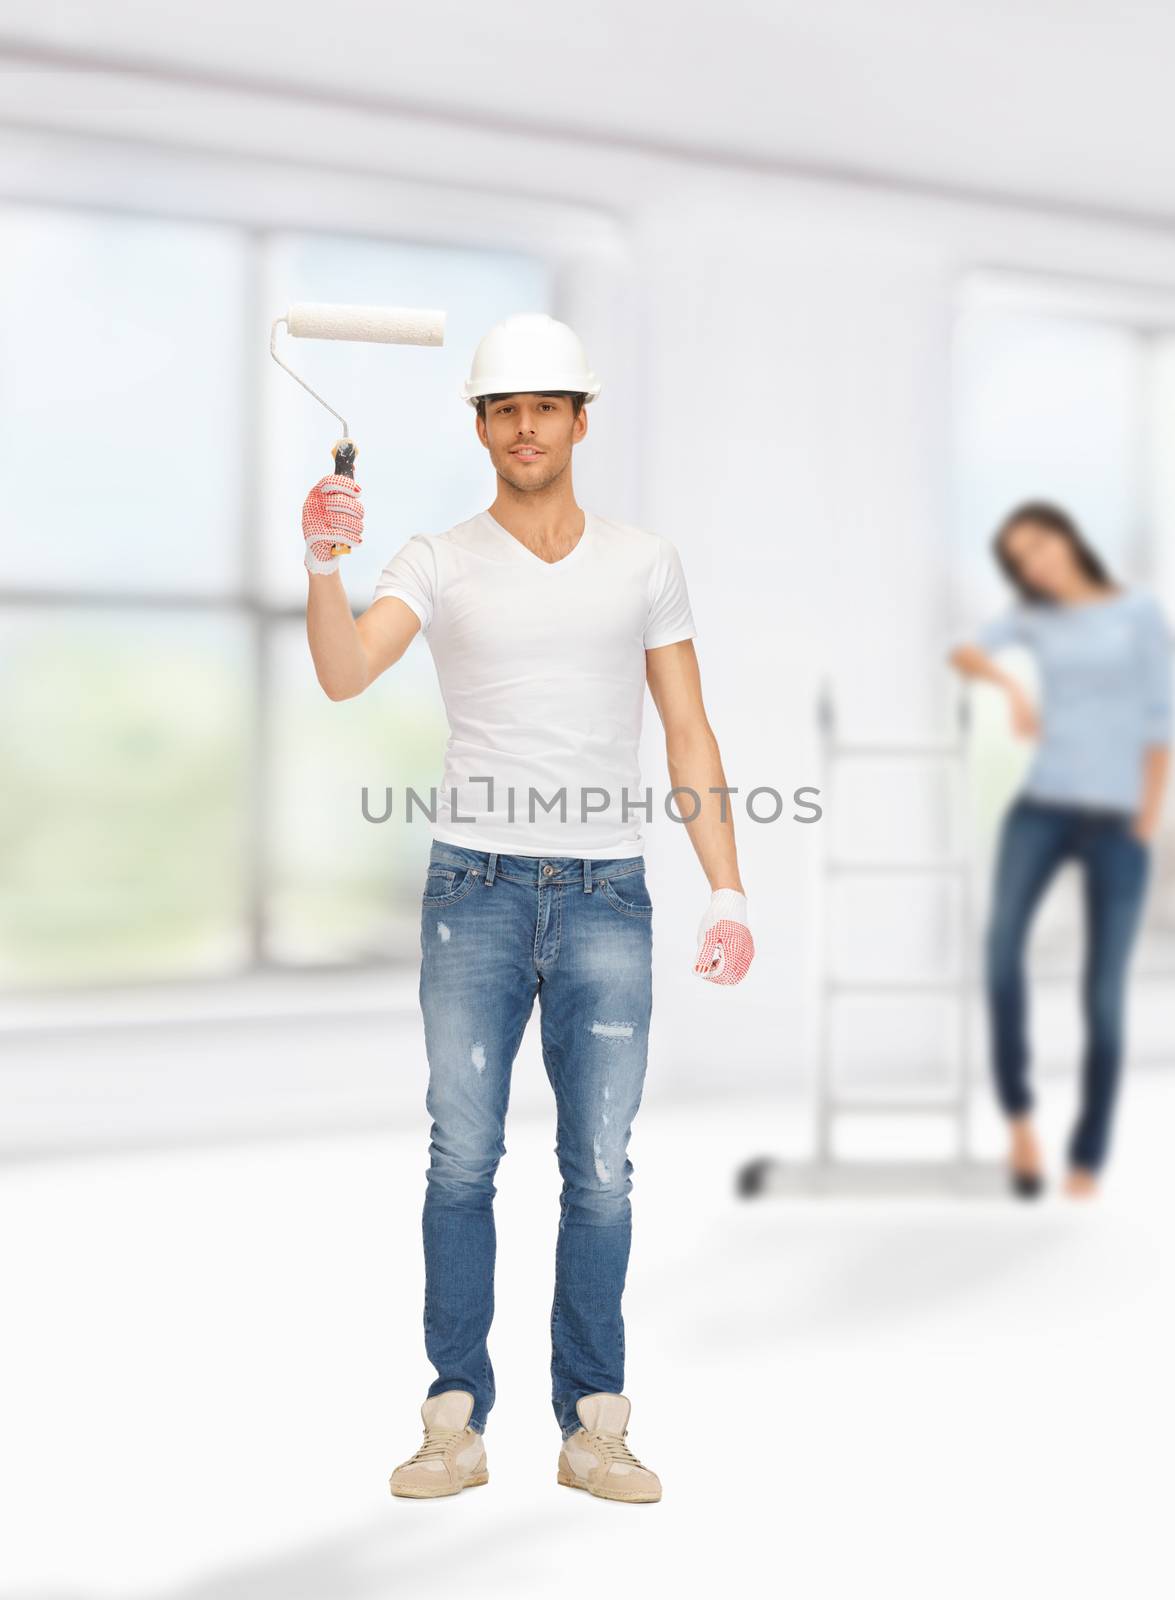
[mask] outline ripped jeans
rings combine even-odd
[[[624,1327],[621,1309],[631,1238],[629,1134],[643,1091],[651,1010],[651,909],[642,856],[601,860],[500,855],[433,841],[422,903],[420,996],[429,1068],[427,1107],[433,1120],[423,1215],[426,1352],[437,1373],[428,1394],[463,1388],[475,1397],[469,1425],[482,1432],[496,1393],[487,1342],[494,1309],[496,1167],[505,1151],[504,1132],[512,1066],[537,994],[540,1003],[542,1053],[557,1107],[557,1158],[562,1179],[551,1322],[553,1407],[564,1439],[581,1425],[574,1406],[584,1394],[623,1391]]]

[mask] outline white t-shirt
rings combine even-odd
[[[641,855],[645,794],[641,787],[638,754],[646,679],[645,650],[690,638],[696,634],[679,555],[668,539],[585,511],[585,529],[571,553],[555,563],[543,561],[484,510],[442,534],[415,534],[385,565],[372,598],[396,595],[416,612],[434,659],[450,729],[432,833],[437,840],[514,855],[603,858]],[[663,805],[664,796],[653,793],[653,808]]]

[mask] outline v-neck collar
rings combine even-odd
[[[480,513],[490,529],[515,552],[515,557],[538,568],[553,572],[560,571],[572,564],[578,559],[592,535],[592,514],[584,509],[584,527],[576,544],[565,556],[554,562],[550,562],[537,555],[507,529],[487,510]]]

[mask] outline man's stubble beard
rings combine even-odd
[[[529,469],[521,470],[515,475],[511,458],[508,450],[503,453],[504,460],[500,463],[495,463],[496,471],[512,488],[524,493],[544,490],[549,487],[569,468],[571,461],[571,453],[569,449],[565,458],[540,478]],[[551,458],[549,452],[545,459],[549,462]]]

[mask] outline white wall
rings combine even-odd
[[[833,673],[846,728],[863,739],[942,734],[953,689],[941,655],[954,618],[944,614],[952,310],[961,276],[976,265],[1015,268],[1169,287],[1175,282],[1175,232],[1039,210],[944,199],[576,143],[375,115],[170,85],[165,95],[113,79],[67,111],[73,133],[10,129],[0,152],[0,192],[303,222],[329,196],[331,221],[342,228],[551,245],[560,259],[564,314],[578,326],[606,383],[577,479],[580,498],[602,511],[655,528],[675,540],[684,558],[697,617],[707,705],[722,746],[729,783],[791,790],[818,782],[813,706],[818,677]],[[811,1047],[815,829],[788,822],[738,828],[759,956],[753,979],[736,992],[700,985],[690,973],[694,926],[708,896],[683,831],[662,819],[648,840],[657,905],[658,1014],[654,1061],[659,1078],[683,1083],[800,1070]],[[665,785],[656,718],[648,704],[646,782]]]
[[[948,613],[951,328],[957,288],[969,268],[995,265],[1159,285],[1175,279],[1175,236],[1006,208],[930,201],[893,192],[674,168],[637,223],[639,285],[650,323],[648,353],[657,396],[648,424],[641,517],[678,541],[691,579],[709,712],[721,739],[729,782],[772,783],[785,792],[819,779],[812,709],[819,675],[832,673],[847,735],[864,740],[944,737],[951,731],[952,677],[942,664],[945,642],[959,618]],[[696,996],[678,955],[660,945],[661,1049],[687,1051],[699,1071],[748,1050],[762,1068],[798,1066],[811,1045],[815,828],[782,823],[740,828],[740,849],[760,956],[756,982],[735,993]],[[656,844],[662,926],[689,927],[703,896],[679,840],[669,868],[664,828]],[[884,809],[887,768],[855,768],[859,781],[873,781]],[[900,907],[895,907],[895,939],[903,934]]]

